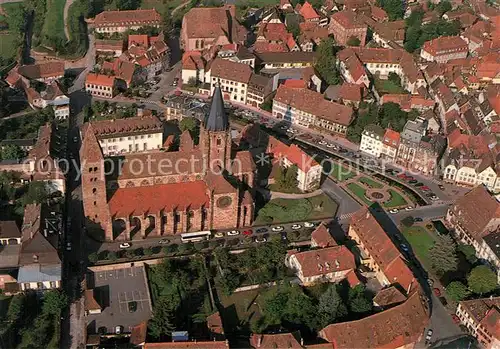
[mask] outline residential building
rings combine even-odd
[[[258,60],[262,69],[260,73],[274,73],[279,71],[283,69],[312,67],[314,62],[315,56],[314,52],[299,52],[279,52],[263,53],[255,54]]]
[[[252,70],[250,66],[246,64],[238,63],[227,60],[217,58],[211,63],[210,70],[206,75],[206,81],[210,83],[211,91],[214,91],[217,84],[220,84],[221,90],[223,93],[224,99],[246,104],[247,100],[247,91],[251,76],[252,76]]]
[[[129,40],[128,49],[120,56],[120,60],[132,63],[141,67],[145,74],[145,80],[151,80],[156,76],[165,71],[170,67],[170,49],[164,40],[163,33],[158,36],[150,37],[146,35],[129,35],[128,42]]]
[[[130,87],[133,82],[145,82],[148,78],[147,73],[148,72],[137,68],[140,67],[133,62],[120,59],[123,55],[122,56],[111,61],[107,61],[103,62],[100,75],[99,73],[101,84],[111,84],[110,78],[115,78],[113,85],[116,88],[125,89]],[[114,93],[114,90],[110,91]]]
[[[286,26],[282,23],[262,23],[259,28],[254,46],[254,52],[258,53],[271,52],[281,52],[300,51],[300,48],[293,37],[293,34],[288,32]]]
[[[33,290],[41,291],[45,290],[58,288],[61,286],[62,272],[62,263],[57,251],[59,232],[51,233],[44,232],[43,225],[44,213],[40,204],[28,204],[25,208],[22,229],[22,240],[21,249],[19,257],[19,270],[17,280],[22,291]]]
[[[352,50],[348,49],[344,49],[338,53],[338,63],[340,72],[348,84],[349,83],[358,85],[362,85],[367,88],[370,86],[370,80],[362,62],[361,62],[356,54]]]
[[[19,229],[15,221],[0,221],[0,246],[13,245],[17,245],[21,244],[21,234]]]
[[[446,223],[460,241],[466,244],[472,245],[476,251],[481,251],[482,238],[500,228],[500,204],[487,190],[483,185],[479,185],[461,197],[456,200],[448,210],[446,217]]]
[[[116,79],[114,76],[102,75],[104,74],[88,73],[85,82],[85,88],[88,93],[95,97],[112,99],[115,95],[116,89],[115,90]]]
[[[180,37],[181,47],[185,52],[190,51],[201,51],[210,49],[212,46],[217,45],[223,46],[229,44],[244,44],[247,37],[247,31],[244,26],[239,23],[236,17],[236,9],[235,5],[228,5],[221,7],[195,7],[190,9],[183,17]]]
[[[108,39],[106,40],[96,40],[95,43],[96,54],[98,55],[102,55],[114,57],[118,57],[121,56],[124,51],[124,44],[123,40],[116,40]]]
[[[445,63],[451,60],[456,59],[462,59],[467,57],[468,51],[468,47],[467,42],[458,36],[442,36],[425,42],[421,50],[420,57],[428,61],[435,61],[439,63]]]
[[[386,309],[396,305],[402,303],[407,300],[406,296],[394,286],[390,286],[381,290],[377,293],[373,299],[373,304],[375,308],[382,309]]]
[[[185,131],[180,138],[179,151],[154,151],[141,153],[125,154],[116,159],[122,165],[115,167],[116,171],[108,176],[104,176],[104,154],[91,124],[86,128],[80,152],[81,162],[86,165],[82,167],[82,190],[84,212],[88,229],[95,229],[100,239],[108,241],[141,239],[152,236],[158,237],[189,232],[195,232],[214,229],[247,227],[253,223],[254,200],[251,194],[246,188],[254,185],[255,167],[251,153],[247,151],[233,152],[228,117],[225,112],[221,88],[216,84],[210,108],[201,126],[199,143],[196,147],[189,133]],[[230,173],[232,184],[219,172],[223,170]],[[149,164],[138,168],[137,163]],[[114,188],[111,194],[106,188]]]
[[[65,70],[65,66],[64,62],[58,61],[49,62],[31,65],[26,65],[18,67],[18,73],[26,78],[30,80],[36,80],[45,83],[49,83],[55,80],[62,78],[64,75]]]
[[[487,349],[499,348],[500,344],[499,322],[500,316],[500,297],[492,297],[486,298],[463,301],[459,302],[456,310],[456,314],[469,333],[476,338],[481,346]]]
[[[382,142],[381,153],[381,159],[387,160],[391,162],[395,162],[397,155],[401,138],[400,133],[396,131],[392,130],[388,128],[385,131]]]
[[[303,348],[301,336],[299,331],[292,333],[263,334],[252,334],[250,337],[250,344],[251,348],[258,349],[284,348],[295,349],[299,349]]]
[[[381,156],[382,150],[383,138],[385,133],[384,129],[377,125],[371,124],[372,125],[367,125],[363,131],[361,138],[360,146],[360,150],[373,156],[377,157],[377,158]]]
[[[217,53],[217,56],[221,58],[230,60],[238,63],[242,63],[250,65],[252,69],[255,68],[255,55],[251,52],[250,52],[248,48],[243,45],[239,44],[228,44],[221,47]]]
[[[327,27],[318,26],[316,23],[307,22],[299,23],[300,32],[300,36],[298,38],[298,42],[300,46],[300,50],[304,52],[313,52],[315,47],[320,44],[322,40],[327,38],[329,34]]]
[[[428,99],[417,95],[399,94],[383,94],[380,99],[380,104],[384,104],[390,102],[398,104],[402,110],[408,112],[415,109],[421,112],[434,109],[435,103],[434,99]]]
[[[311,246],[312,248],[316,247],[323,248],[335,246],[338,244],[336,242],[330,233],[329,230],[324,223],[322,223],[318,225],[318,226],[311,234]]]
[[[429,322],[429,318],[430,314],[429,307],[422,291],[416,288],[409,296],[407,300],[400,304],[389,309],[361,319],[352,321],[331,324],[319,331],[319,336],[327,341],[337,349],[364,348],[411,348],[422,339],[425,330]]]
[[[319,23],[321,18],[320,16],[313,7],[308,1],[305,1],[298,11],[299,14],[303,17],[305,22],[307,23],[308,22]]]
[[[479,258],[489,262],[496,270],[497,274],[498,283],[500,283],[500,231],[495,231],[483,237],[478,251],[476,251],[476,254]]]
[[[260,107],[271,93],[273,88],[273,80],[265,76],[253,73],[252,74],[248,85],[247,94],[247,99],[246,103],[254,107]]]
[[[290,268],[294,270],[301,283],[306,286],[321,282],[338,282],[346,278],[348,274],[356,268],[355,260],[354,256],[346,246],[334,246],[325,248],[287,254],[286,265]]]
[[[347,131],[347,126],[351,123],[353,115],[352,108],[341,104],[325,100],[322,94],[306,89],[297,89],[280,86],[273,100],[273,116],[304,127],[316,128],[332,134],[336,134],[345,135]]]
[[[28,101],[28,102],[33,109],[42,109],[51,106],[54,110],[55,118],[61,120],[65,120],[69,117],[70,109],[70,101],[69,97],[64,94],[56,81],[52,81],[51,83],[47,84],[45,90],[41,92],[37,92],[34,88],[27,86],[23,84]]]
[[[301,149],[295,143],[288,146],[275,138],[270,135],[266,152],[273,157],[273,163],[277,166],[282,166],[287,168],[293,165],[297,165],[297,185],[298,189],[304,192],[317,190],[320,187],[322,171],[322,166],[310,156]]]
[[[205,68],[207,64],[206,60],[202,57],[201,51],[188,51],[183,54],[182,61],[182,68],[181,77],[183,84],[190,84],[195,83],[204,82],[205,78]]]
[[[382,286],[397,285],[407,294],[411,293],[414,287],[415,278],[412,272],[407,265],[404,258],[381,226],[370,212],[368,208],[364,207],[352,216],[350,226],[348,232],[348,237],[355,243],[359,253],[360,263],[374,272],[375,276]]]
[[[361,46],[365,46],[367,32],[368,26],[361,20],[356,12],[348,10],[344,10],[333,14],[330,19],[329,28],[329,33],[333,34],[336,43],[342,46],[348,46],[348,41],[356,37],[359,41]]]
[[[426,127],[424,121],[420,117],[415,120],[408,120],[405,125],[400,135],[400,141],[397,156],[396,162],[401,165],[408,168],[415,159],[415,155],[424,135],[425,137]]]
[[[155,150],[160,149],[163,144],[163,127],[162,122],[148,110],[148,114],[131,118],[107,120],[95,121],[91,123],[92,128],[102,150],[104,156],[109,156],[122,154]],[[85,134],[85,130],[90,124],[86,124],[82,129],[82,134]]]
[[[97,33],[111,34],[116,33],[123,33],[129,30],[137,30],[144,27],[151,27],[160,28],[161,22],[161,15],[154,9],[139,9],[137,10],[111,11],[104,11],[96,15],[94,19],[89,21],[93,26]]]

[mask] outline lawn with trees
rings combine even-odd
[[[390,200],[385,202],[384,201],[383,206],[387,208],[391,208],[403,206],[408,204],[408,203],[401,194],[400,195],[397,191],[390,189],[388,191],[390,195]]]
[[[407,94],[407,91],[399,84],[395,81],[390,79],[382,79],[376,76],[373,77],[374,81],[374,84],[375,88],[379,94],[379,95],[390,94]]]
[[[328,37],[328,38],[321,41],[317,48],[316,53],[317,60],[316,61],[315,67],[318,72],[328,85],[337,85],[342,84],[342,79],[337,64],[337,60],[335,54],[338,50],[332,37]]]
[[[403,228],[402,233],[420,262],[424,265],[426,269],[430,269],[432,266],[430,252],[433,247],[435,243],[435,239],[424,227],[420,226],[410,226],[412,227]]]
[[[288,193],[302,193],[298,188],[297,174],[298,172],[298,166],[294,164],[294,165],[287,167],[279,166],[275,175],[275,183],[270,185],[269,187],[271,191],[281,192]]]
[[[356,176],[356,173],[350,170],[344,166],[339,164],[340,163],[332,162],[331,164],[331,168],[329,172],[329,175],[333,176],[336,180],[341,182],[347,180],[348,180]]]
[[[355,183],[349,183],[348,185],[347,183],[347,188],[357,197],[362,201],[369,206],[370,206],[374,203],[372,201],[366,198],[366,189]]]
[[[25,17],[24,7],[22,2],[16,2],[14,3],[5,3],[0,6],[5,14],[6,15],[0,15],[0,20],[6,22],[8,26],[8,29],[0,34],[0,68],[8,64],[14,60],[19,51],[22,46],[22,39],[24,31]]]
[[[383,186],[384,185],[370,178],[366,177],[362,177],[359,179],[359,183],[360,182],[367,185],[372,188],[382,188]]]

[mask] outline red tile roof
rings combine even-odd
[[[224,334],[224,330],[223,326],[222,319],[219,312],[216,312],[206,317],[207,326],[211,333],[219,334],[223,335]]]
[[[442,36],[429,41],[426,41],[421,49],[434,56],[444,55],[449,54],[450,49],[454,52],[468,52],[468,47],[467,43],[461,37],[457,36]]]
[[[115,83],[115,77],[102,74],[88,73],[86,79],[86,84],[92,84],[102,86],[113,87]]]
[[[381,22],[382,21],[388,20],[388,16],[385,10],[377,6],[373,6],[372,4],[371,9],[371,17],[376,20]]]
[[[302,6],[299,11],[299,13],[303,16],[306,21],[317,19],[321,18],[320,17],[319,15],[313,7],[307,0]]]
[[[121,119],[103,120],[91,122],[95,134],[97,137],[122,133],[141,132],[162,132],[163,128],[162,122],[155,116],[151,115],[127,118]],[[86,124],[84,127],[88,127]]]
[[[297,79],[287,79],[283,84],[284,86],[290,88],[307,88],[307,84],[306,81]]]
[[[210,69],[211,71],[211,78],[215,77],[245,83],[249,83],[252,73],[252,70],[250,66],[243,63],[239,63],[219,58],[216,58],[213,62]]]
[[[51,78],[56,78],[64,75],[65,67],[65,63],[58,61],[49,62],[31,65],[26,65],[19,67],[18,72],[22,75],[30,79]]]
[[[188,51],[183,54],[182,61],[182,69],[189,70],[195,70],[204,69],[205,65],[205,62],[201,55],[201,51]]]
[[[282,85],[278,89],[273,100],[293,107],[299,110],[310,113],[317,117],[343,125],[348,125],[351,123],[353,116],[352,108],[333,102],[324,99],[323,94],[306,89],[292,89]]]
[[[117,58],[110,62],[104,62],[102,66],[102,70],[105,71],[109,70],[118,78],[123,80],[129,85],[130,85],[134,75],[136,69],[136,65],[134,63],[121,60]]]
[[[347,281],[349,284],[351,288],[356,286],[357,285],[361,283],[361,282],[356,273],[353,269],[352,272],[351,270],[347,275]]]
[[[225,349],[229,348],[227,341],[191,341],[187,342],[169,342],[149,343],[145,343],[144,349]]]
[[[429,321],[429,313],[426,300],[424,300],[420,290],[417,290],[410,295],[407,301],[399,305],[359,320],[334,324],[328,326],[320,331],[320,336],[333,344],[335,349],[368,348],[375,348],[394,349],[415,343],[420,339]]]
[[[302,348],[300,341],[300,335],[299,331],[294,333],[265,334],[252,334],[250,338],[250,343],[251,347],[256,348],[269,349],[282,348],[286,348],[290,349],[297,348],[297,349]]]
[[[498,339],[500,339],[499,327],[500,325],[499,315],[500,303],[500,297],[495,297],[491,298],[486,298],[464,301],[459,302],[461,306],[472,318],[476,324],[480,324],[484,326],[488,331],[492,335]]]
[[[386,131],[383,138],[383,143],[391,146],[397,148],[399,147],[400,137],[400,133],[391,129],[386,129]]]
[[[339,60],[345,64],[347,69],[351,75],[354,81],[358,81],[363,75],[367,75],[363,64],[355,53],[351,48],[346,48],[338,53]]]
[[[202,207],[208,207],[210,203],[208,195],[208,189],[207,184],[202,180],[190,182],[169,184],[122,188],[118,188],[109,200],[109,208],[112,216],[121,217],[129,216],[133,214],[137,215],[141,214],[158,212],[163,209],[169,212],[175,209],[182,210],[189,208],[194,209],[198,209]]]
[[[132,45],[142,46],[147,48],[148,46],[149,48],[149,40],[148,35],[142,34],[130,34],[128,37],[128,45],[129,49]]]
[[[143,10],[137,10],[115,11],[105,11],[98,14],[95,18],[93,22],[95,27],[113,27],[124,26],[128,27],[140,25],[146,26],[147,25],[159,25],[161,21],[161,17],[159,13],[154,9],[145,9]]]
[[[322,248],[329,247],[337,245],[337,243],[329,232],[325,224],[321,223],[312,233],[311,236],[311,240],[315,242],[316,245]]]
[[[86,289],[84,293],[84,303],[85,311],[97,310],[101,310],[102,309],[100,305],[97,302],[94,296],[94,290],[92,289]]]
[[[373,299],[373,303],[374,303],[381,307],[389,306],[404,302],[407,298],[394,286],[390,286],[390,287],[383,289],[377,293]]]
[[[312,158],[311,156],[306,153],[299,147],[295,144],[288,146],[275,138],[274,136],[269,136],[268,146],[266,152],[273,155],[274,159],[278,161],[285,158],[292,163],[296,165],[302,171],[306,173],[310,171],[312,167],[319,165],[317,161]]]
[[[331,16],[331,20],[336,22],[340,25],[345,29],[354,29],[365,28],[367,27],[365,23],[360,20],[358,15],[354,12],[350,10],[343,10],[345,11],[341,11],[337,12]]]
[[[102,50],[122,50],[124,45],[124,44],[122,40],[96,40],[95,43],[95,47],[97,51]]]
[[[351,251],[346,246],[333,246],[333,247],[311,250],[303,252],[298,252],[293,254],[296,258],[301,267],[301,270],[304,277],[308,277],[324,275],[340,271],[352,270],[356,268],[355,258]]]
[[[347,101],[360,102],[362,99],[362,88],[360,85],[347,83],[343,83],[340,88],[339,92],[339,96],[344,102]]]
[[[132,327],[131,331],[130,342],[131,344],[139,346],[145,343],[147,334],[147,321],[144,321],[139,324],[135,326]]]

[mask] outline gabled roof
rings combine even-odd
[[[110,11],[104,11],[96,15],[95,19],[93,21],[94,25],[98,27],[103,26],[135,26],[139,24],[146,25],[157,25],[161,21],[161,17],[159,13],[154,9],[140,9],[138,10]]]
[[[321,247],[322,248],[329,247],[337,245],[336,241],[334,239],[323,222],[312,232],[311,236],[311,240],[315,242],[317,246]]]
[[[300,265],[301,272],[304,277],[311,277],[325,275],[342,271],[351,270],[355,269],[356,265],[354,256],[350,250],[344,246],[333,246],[324,248],[294,253],[292,254]]]
[[[235,62],[228,60],[220,58],[216,58],[212,63],[210,69],[212,78],[214,77],[231,80],[248,84],[250,80],[252,73],[252,68],[247,64]]]
[[[27,65],[19,67],[18,72],[22,75],[29,79],[34,79],[58,77],[64,75],[65,66],[64,62],[56,61],[52,61],[54,62],[49,62],[31,65]]]
[[[319,14],[316,11],[311,4],[307,1],[300,7],[299,13],[303,16],[306,21],[320,18]]]
[[[286,348],[291,349],[296,348],[298,349],[303,347],[300,343],[300,332],[297,332],[291,333],[265,334],[252,334],[250,337],[250,344],[252,348],[272,349],[279,348]]]
[[[378,292],[373,299],[373,303],[381,307],[392,306],[403,302],[408,298],[404,295],[394,286],[389,287],[384,289]]]

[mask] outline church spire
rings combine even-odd
[[[208,131],[227,131],[229,128],[229,121],[224,109],[224,103],[220,86],[218,82],[215,85],[215,89],[212,98],[209,114],[205,117],[204,124],[204,128]]]

